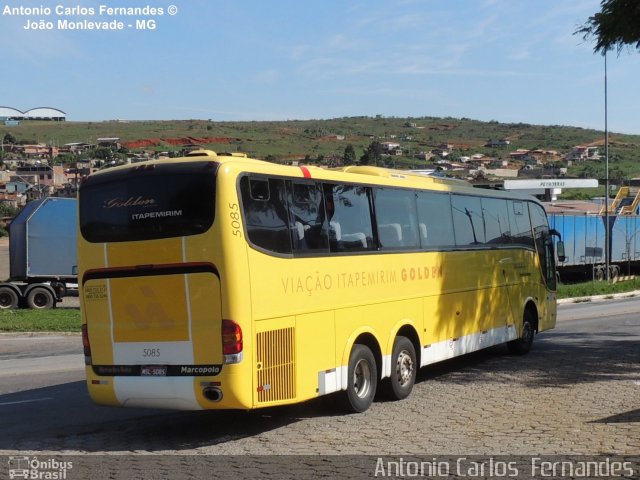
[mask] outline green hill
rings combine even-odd
[[[153,139],[157,145],[146,148],[158,151],[180,149],[179,142],[170,143],[167,139],[228,137],[228,143],[211,143],[203,146],[220,151],[243,151],[254,157],[283,162],[302,159],[328,164],[340,164],[346,145],[352,145],[358,159],[372,141],[400,143],[404,155],[393,158],[393,166],[400,168],[417,168],[426,165],[426,161],[415,159],[415,153],[429,151],[441,144],[454,145],[450,159],[481,153],[499,159],[509,159],[509,153],[517,149],[534,149],[553,150],[566,154],[576,145],[603,145],[605,135],[602,131],[566,126],[546,126],[523,124],[506,124],[493,121],[484,122],[463,118],[447,118],[347,117],[324,120],[313,120],[226,122],[199,120],[184,121],[26,122],[10,127],[0,127],[0,136],[10,133],[17,141],[27,143],[43,143],[56,146],[74,142],[95,143],[100,137],[119,137],[123,142]],[[610,170],[612,178],[626,178],[640,176],[640,135],[615,134],[610,134]],[[583,162],[568,169],[570,176],[604,176],[604,160]],[[483,147],[489,139],[507,139],[511,144],[501,147],[489,148]]]

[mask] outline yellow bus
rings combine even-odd
[[[410,395],[418,368],[504,342],[519,355],[530,350],[535,333],[553,328],[556,321],[556,282],[554,245],[543,206],[531,197],[473,188],[464,183],[401,171],[362,166],[331,169],[277,165],[240,155],[198,151],[179,159],[152,161],[109,169],[89,176],[80,187],[78,259],[87,383],[91,398],[99,404],[187,409],[249,409],[300,402],[336,392],[348,411],[362,412],[370,406],[378,388],[394,400]]]

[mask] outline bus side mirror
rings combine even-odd
[[[557,257],[559,263],[562,263],[566,261],[565,249],[563,241],[559,240],[556,245]]]
[[[564,242],[561,240],[561,236],[560,232],[555,229],[550,229],[548,233],[552,236],[557,236],[558,240],[556,244],[557,259],[560,264],[566,261]]]

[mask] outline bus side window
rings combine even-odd
[[[289,202],[292,226],[292,241],[294,253],[327,253],[329,249],[329,243],[328,231],[325,220],[325,213],[321,186],[316,183],[303,183],[294,181],[288,182],[289,196]]]
[[[430,249],[438,247],[443,248],[451,247],[455,246],[455,241],[451,211],[451,205],[450,196],[444,193],[422,192],[418,192],[416,198],[420,237],[422,248]]]
[[[375,188],[374,193],[374,203],[380,248],[394,250],[410,248],[417,248],[419,244],[417,234],[418,230],[415,203],[415,193],[411,190],[384,188]]]
[[[513,243],[526,246],[534,249],[534,245],[528,209],[526,204],[524,201],[516,200],[509,200],[509,219],[511,230],[511,236]]]
[[[286,254],[291,253],[291,241],[285,185],[284,180],[261,177],[250,177],[246,176],[241,178],[240,185],[244,217],[249,241],[257,246],[273,252]]]
[[[371,188],[357,185],[335,185],[325,184],[324,189],[326,210],[330,228],[330,244],[332,252],[353,251],[364,251],[376,249],[373,240],[373,233],[370,203]]]
[[[494,246],[511,244],[511,236],[508,211],[508,204],[506,200],[493,198],[482,198],[481,202],[485,228],[486,243]]]
[[[477,197],[461,195],[452,195],[452,207],[456,246],[476,246],[485,244],[485,235],[484,220],[479,200]]]

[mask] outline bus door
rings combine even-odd
[[[556,299],[557,280],[556,273],[554,248],[552,235],[548,225],[546,215],[542,207],[531,202],[529,206],[534,237],[543,288],[540,289],[540,296],[544,297],[538,300],[539,308],[539,331],[546,330],[555,326],[557,312]]]

